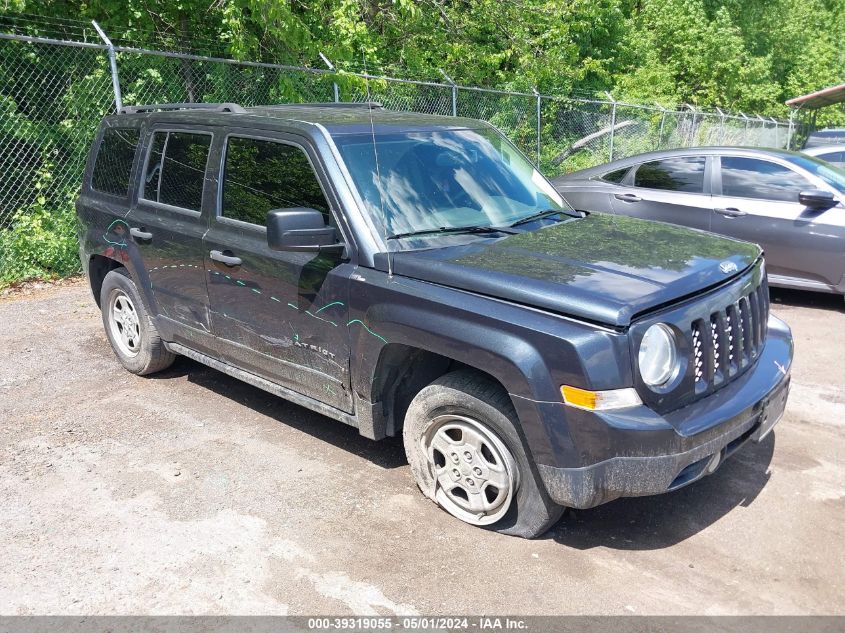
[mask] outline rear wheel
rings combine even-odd
[[[150,374],[168,368],[173,362],[176,356],[167,350],[147,312],[136,287],[125,268],[119,268],[109,272],[104,278],[101,290],[101,305],[103,321],[107,336],[116,355],[125,368],[130,372],[140,375]]]
[[[542,535],[561,515],[564,509],[550,500],[540,482],[517,428],[517,419],[508,395],[498,384],[475,372],[462,370],[445,375],[423,389],[413,400],[406,416],[403,434],[406,453],[415,479],[423,493],[452,515],[468,523],[504,533],[530,538]]]

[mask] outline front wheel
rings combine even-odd
[[[144,306],[137,288],[126,270],[121,267],[109,272],[105,277],[101,288],[100,301],[104,326],[113,350],[123,366],[130,372],[140,375],[146,375],[168,368],[173,362],[176,356],[167,350]]]
[[[409,406],[403,430],[404,445],[414,478],[423,493],[449,513],[465,522],[504,533],[530,538],[542,535],[561,515],[564,509],[551,501],[540,482],[517,429],[517,418],[508,394],[497,384],[478,373],[461,370],[441,377],[420,391]]]

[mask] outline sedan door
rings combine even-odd
[[[830,290],[842,283],[845,272],[845,211],[841,204],[823,211],[808,209],[798,202],[799,193],[804,190],[823,188],[823,183],[814,182],[807,176],[786,165],[765,158],[723,155],[719,161],[712,227],[713,232],[761,244],[766,254],[767,270],[772,282],[779,285]]]
[[[615,212],[640,218],[665,222],[709,231],[712,211],[712,203],[709,187],[710,159],[703,156],[675,156],[647,162],[636,166],[633,173],[625,178],[632,184],[622,184],[614,188],[611,202]]]

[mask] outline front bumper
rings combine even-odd
[[[572,468],[538,464],[539,473],[551,498],[561,505],[576,508],[588,508],[622,497],[652,495],[678,489],[714,472],[723,461],[748,441],[761,441],[779,420],[783,413],[789,389],[792,354],[792,342],[789,327],[774,317],[770,317],[767,342],[754,367],[725,387],[703,399],[661,417],[646,407],[607,413],[580,412],[569,420],[570,426],[580,420],[594,447],[598,437],[605,451],[613,455],[588,466]]]

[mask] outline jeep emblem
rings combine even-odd
[[[719,269],[725,274],[729,274],[737,271],[738,269],[737,265],[731,261],[724,261],[719,265]]]

